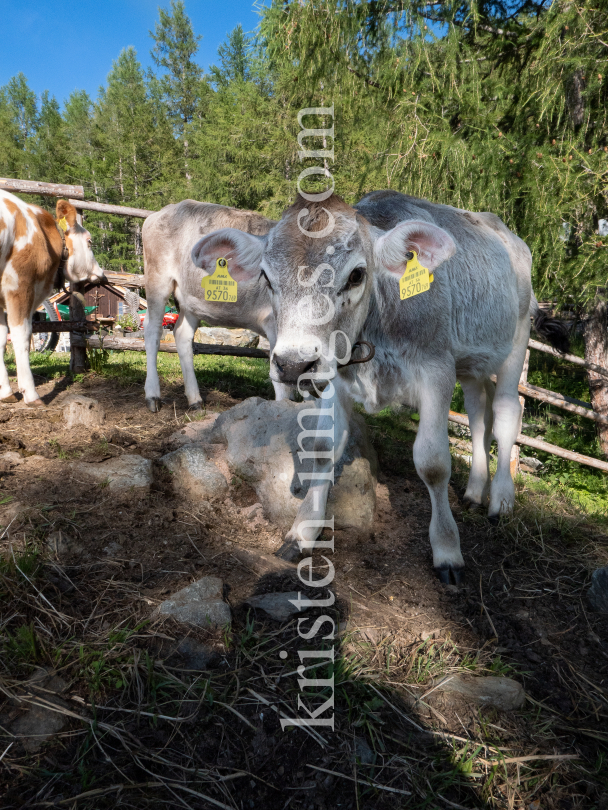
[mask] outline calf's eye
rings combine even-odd
[[[362,283],[363,279],[364,281],[365,273],[364,268],[357,267],[352,270],[349,276],[348,282],[348,286],[356,286]]]

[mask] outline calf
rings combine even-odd
[[[318,415],[312,455],[316,462],[311,484],[279,555],[290,560],[313,547],[324,524],[326,502],[334,468],[348,440],[349,411],[353,400],[360,401],[369,412],[404,403],[419,409],[420,421],[413,454],[417,471],[428,488],[433,511],[429,530],[435,568],[443,582],[459,582],[464,564],[457,527],[447,499],[451,463],[447,427],[451,398],[457,378],[464,391],[473,442],[473,458],[465,499],[478,506],[489,500],[489,515],[495,518],[512,510],[515,492],[510,471],[510,456],[521,412],[517,388],[529,338],[530,314],[539,312],[530,286],[531,256],[527,246],[492,213],[477,214],[387,191],[371,193],[353,209],[334,195],[320,204],[298,199],[266,238],[226,230],[204,237],[194,250],[207,261],[231,248],[234,268],[245,278],[265,277],[276,321],[277,337],[271,360],[271,377],[282,384],[297,384],[304,395],[318,394]],[[425,291],[401,301],[399,282],[414,253],[435,278]],[[375,346],[375,356],[366,363],[347,365],[356,340]],[[492,429],[498,444],[498,471],[490,483],[489,458]],[[496,389],[489,380],[496,373]]]
[[[183,375],[186,394],[190,408],[201,408],[202,400],[194,370],[192,342],[197,327],[203,318],[208,324],[250,329],[268,338],[272,349],[275,341],[274,319],[266,285],[258,277],[246,278],[233,266],[229,247],[224,257],[229,260],[229,271],[238,284],[238,297],[235,303],[207,302],[201,285],[201,278],[214,272],[215,265],[206,264],[204,259],[192,251],[192,245],[204,234],[227,227],[258,236],[267,234],[276,223],[258,214],[218,205],[187,200],[172,204],[146,218],[143,228],[145,282],[148,307],[144,325],[147,360],[147,374],[145,386],[146,404],[153,413],[161,409],[160,384],[157,368],[157,357],[166,302],[172,293],[179,304],[180,315],[175,327],[175,340]],[[285,398],[293,388],[276,381],[274,385],[277,399]]]
[[[26,403],[32,406],[43,406],[36,391],[29,363],[29,355],[33,313],[50,294],[58,275],[64,275],[72,282],[90,281],[98,284],[105,277],[92,252],[90,233],[77,222],[77,210],[65,200],[59,200],[56,205],[57,223],[50,213],[39,207],[25,203],[10,193],[0,191],[0,401],[15,402],[3,358],[10,329],[17,370],[18,385]]]

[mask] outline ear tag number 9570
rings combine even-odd
[[[228,269],[228,264],[226,258],[218,258],[215,269],[212,275],[203,277],[201,284],[206,301],[221,303],[233,303],[237,301],[237,282],[230,275]]]
[[[404,300],[429,290],[430,286],[434,279],[434,275],[430,274],[428,269],[423,267],[419,262],[416,251],[412,251],[414,257],[407,262],[405,271],[399,282],[400,299]]]

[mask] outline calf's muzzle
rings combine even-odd
[[[274,353],[272,360],[272,378],[279,382],[295,384],[302,374],[313,372],[317,364],[317,359],[306,359],[302,360],[298,354],[284,353],[280,355]]]

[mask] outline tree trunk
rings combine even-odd
[[[605,297],[598,297],[592,305],[584,323],[585,359],[604,368],[608,368],[608,302]],[[590,400],[594,411],[603,416],[608,416],[608,379],[592,371],[588,371],[590,394]],[[608,425],[597,423],[598,438],[603,453],[608,457]]]

